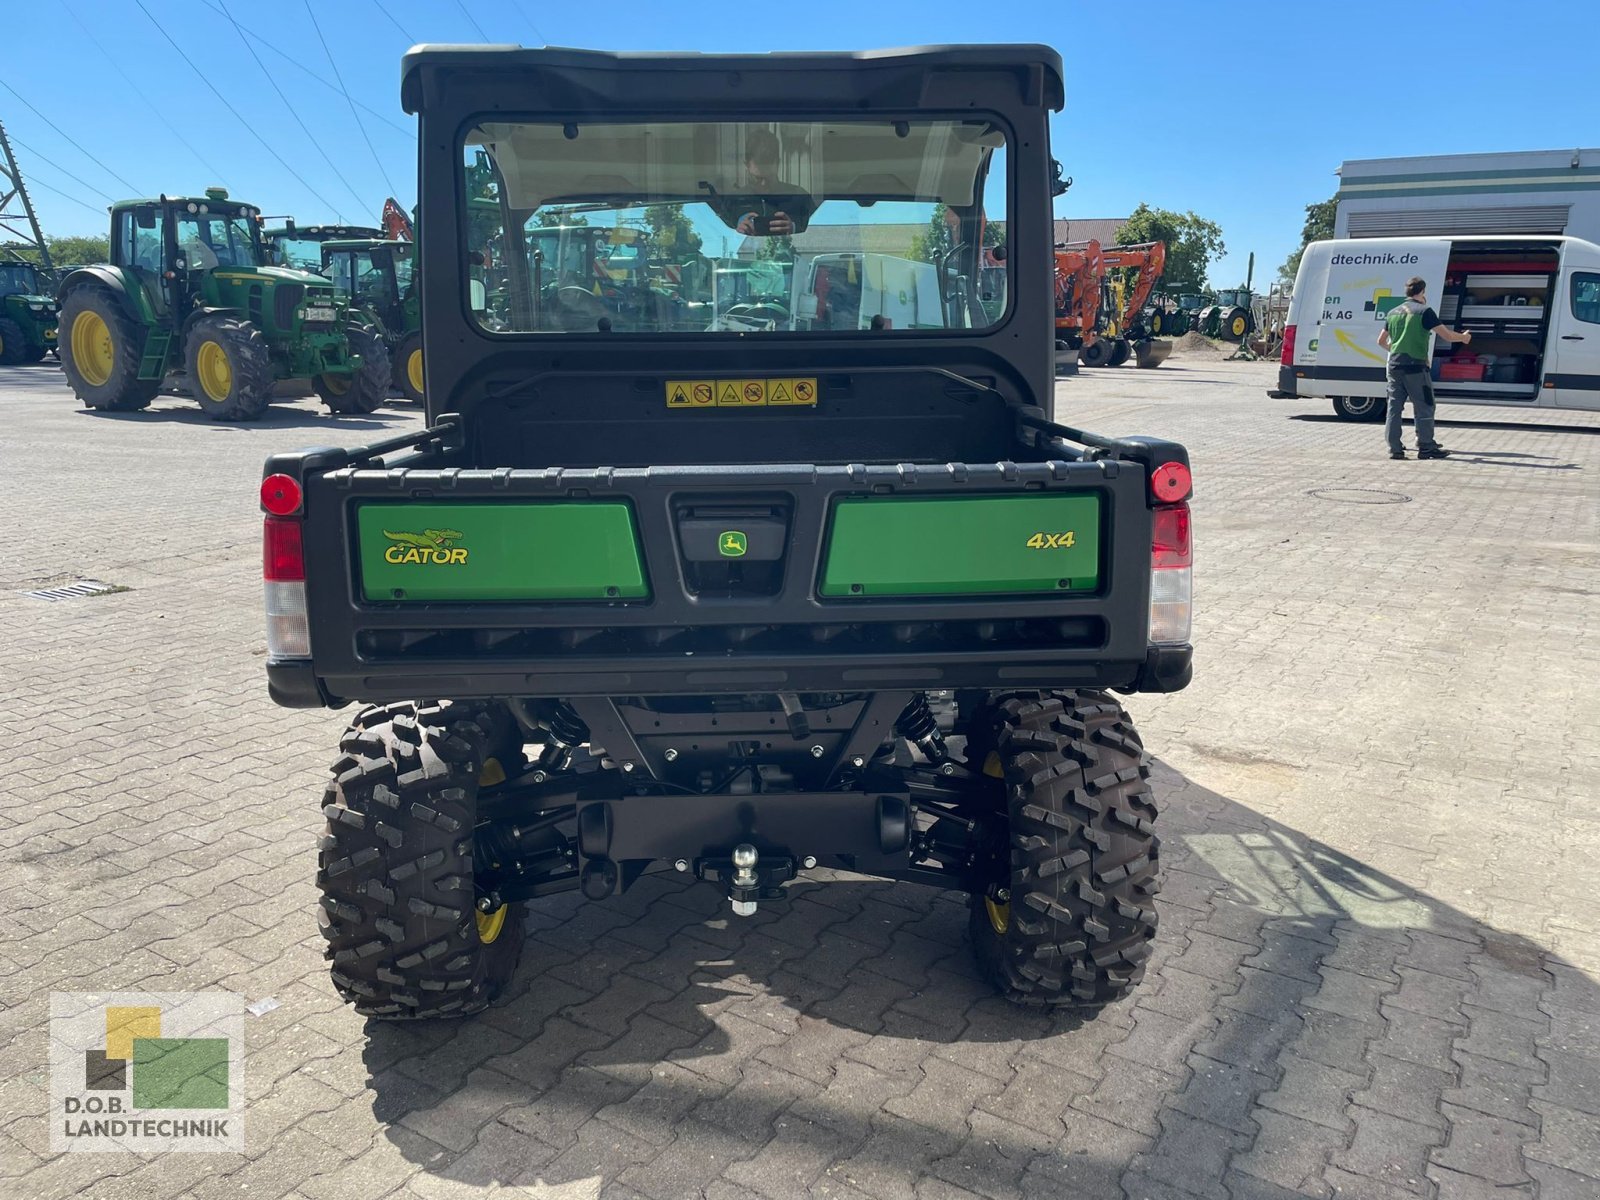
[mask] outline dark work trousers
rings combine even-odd
[[[1409,399],[1412,403],[1418,450],[1430,450],[1438,447],[1434,434],[1435,400],[1430,375],[1427,366],[1398,365],[1392,362],[1387,366],[1387,406],[1386,431],[1390,450],[1398,452],[1404,449],[1401,437],[1401,422],[1404,403]]]

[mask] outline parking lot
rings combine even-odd
[[[398,401],[369,417],[328,418],[311,399],[284,402],[255,425],[215,425],[175,396],[129,416],[80,410],[54,367],[0,368],[0,691],[9,745],[0,758],[0,1193],[10,1196],[377,1198],[381,1196],[746,1197],[1380,1198],[1600,1196],[1600,640],[1600,415],[1442,408],[1446,462],[1389,461],[1380,427],[1336,422],[1325,401],[1269,401],[1276,365],[1173,358],[1158,371],[1101,370],[1059,385],[1062,419],[1103,433],[1167,435],[1189,445],[1196,479],[1196,678],[1187,692],[1127,699],[1154,760],[1165,873],[1157,948],[1142,989],[1091,1021],[1021,1012],[988,993],[969,959],[961,897],[862,879],[802,883],[742,921],[716,891],[656,875],[605,905],[566,897],[534,903],[521,970],[505,1002],[464,1024],[368,1025],[339,1003],[327,979],[312,887],[322,779],[348,714],[276,709],[264,692],[257,484],[266,453],[307,445],[357,442],[412,427],[420,414]],[[52,1155],[45,1121],[50,991],[210,989],[278,1002],[246,1025],[247,1155]],[[49,603],[22,593],[88,578],[128,590]]]

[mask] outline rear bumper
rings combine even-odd
[[[1279,365],[1278,384],[1277,388],[1268,392],[1269,399],[1298,398],[1297,377],[1293,367],[1288,365]]]

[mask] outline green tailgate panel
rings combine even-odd
[[[359,569],[364,599],[390,601],[489,601],[638,599],[649,595],[631,507],[623,502],[572,502],[497,503],[493,504],[365,503],[358,508]]]
[[[840,501],[835,510],[820,590],[823,597],[1011,594],[1094,590],[1100,578],[1100,498],[1097,492],[1021,496],[938,498],[873,497]]]

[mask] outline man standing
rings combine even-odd
[[[1388,350],[1387,371],[1387,437],[1391,459],[1406,459],[1401,433],[1402,410],[1408,397],[1413,407],[1419,459],[1444,459],[1450,454],[1434,440],[1435,399],[1428,364],[1430,342],[1435,333],[1449,343],[1466,344],[1471,342],[1471,333],[1459,333],[1444,326],[1427,301],[1425,280],[1414,276],[1406,283],[1406,299],[1388,312],[1385,328],[1378,337],[1379,346]]]

